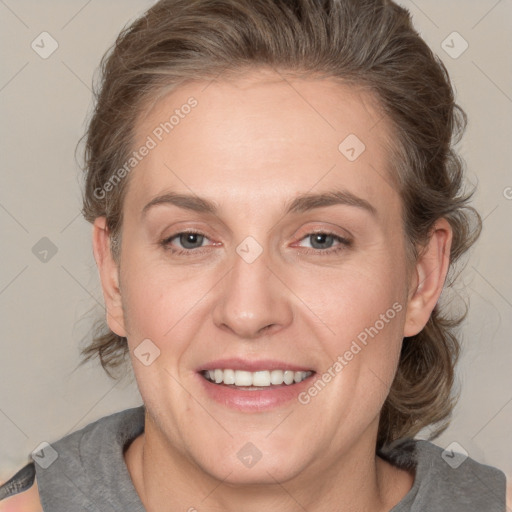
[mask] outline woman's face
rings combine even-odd
[[[283,482],[301,473],[319,474],[323,467],[374,449],[379,413],[394,377],[406,323],[409,285],[399,196],[391,181],[390,162],[384,145],[390,129],[369,96],[331,81],[293,80],[253,74],[238,80],[188,84],[162,98],[138,125],[135,148],[141,160],[131,172],[124,208],[119,279],[122,307],[118,315],[111,309],[110,328],[127,337],[136,378],[149,415],[145,434],[178,456],[179,460],[226,482]],[[211,369],[213,379],[257,385],[252,388],[208,381],[202,371]],[[278,384],[296,377],[302,382]]]

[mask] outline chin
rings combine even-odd
[[[237,459],[231,460],[227,463],[224,463],[220,471],[218,464],[214,467],[203,467],[204,471],[217,480],[222,481],[223,485],[235,487],[266,485],[286,482],[294,478],[302,472],[302,464],[296,463],[290,460],[289,454],[283,453],[281,457],[273,456],[271,461],[264,461],[264,454],[261,459],[250,467],[246,467]]]

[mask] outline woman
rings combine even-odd
[[[41,450],[40,459],[22,469],[3,489],[7,496],[33,493],[45,511],[104,510],[241,510],[318,511],[505,510],[505,477],[501,471],[413,437],[427,425],[445,429],[454,403],[451,392],[459,344],[452,330],[456,324],[437,303],[450,268],[477,238],[481,222],[462,191],[462,165],[451,144],[464,129],[465,115],[455,103],[446,70],[414,30],[407,12],[392,2],[351,0],[318,2],[313,0],[160,0],[121,34],[103,63],[102,83],[87,134],[84,215],[93,225],[93,248],[101,279],[109,328],[84,351],[85,359],[98,355],[104,368],[111,373],[128,353],[145,406],[105,417]]]

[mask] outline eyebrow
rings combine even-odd
[[[303,213],[318,208],[326,207],[334,205],[344,205],[356,207],[366,211],[375,217],[377,214],[376,208],[366,200],[346,190],[336,190],[322,193],[310,193],[302,194],[285,204],[285,214],[296,213]],[[157,196],[144,206],[140,217],[144,217],[150,209],[158,205],[173,205],[185,209],[201,213],[216,214],[219,209],[217,203],[201,197],[193,195],[170,192]]]

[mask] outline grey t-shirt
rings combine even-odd
[[[44,512],[144,512],[144,508],[133,485],[123,457],[124,448],[144,430],[144,407],[140,406],[105,417],[43,448],[39,454],[39,461],[36,453],[35,473]],[[395,465],[407,469],[415,469],[414,485],[408,493],[390,512],[485,512],[505,512],[506,478],[500,470],[477,462],[469,457],[462,461],[454,452],[445,452],[437,446],[427,441],[405,439],[394,443],[378,453]],[[0,488],[0,499],[24,490],[32,485],[34,470],[32,462]]]

